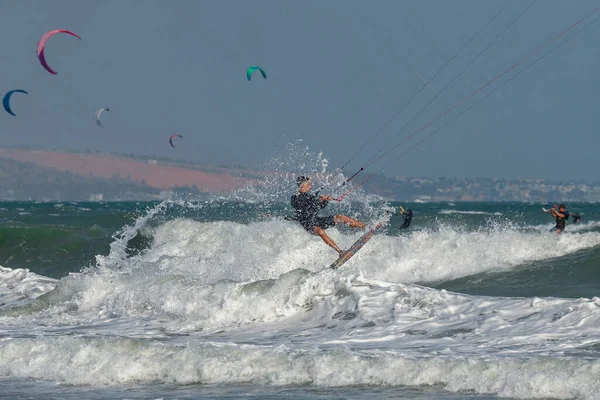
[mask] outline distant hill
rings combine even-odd
[[[28,199],[45,200],[145,200],[163,197],[172,191],[211,192],[228,192],[250,184],[260,177],[260,173],[256,171],[206,165],[151,158],[143,159],[111,154],[97,153],[79,153],[56,151],[0,148],[0,199],[9,200],[24,200]]]
[[[235,166],[219,166],[147,156],[82,152],[0,148],[0,200],[80,201],[85,200],[151,200],[164,198],[174,193],[191,193],[201,197],[208,193],[225,193],[249,186],[266,184],[279,176],[290,182],[290,192],[296,191],[293,183],[294,171],[261,171]],[[568,182],[551,182],[540,179],[509,180],[486,178],[448,178],[388,177],[378,173],[364,185],[365,190],[391,200],[410,201],[527,201],[531,202],[560,201],[576,201],[593,202],[600,201],[600,183]],[[366,170],[364,176],[370,175]]]

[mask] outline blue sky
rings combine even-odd
[[[365,162],[466,65],[521,13],[532,1],[437,0],[417,1],[185,1],[61,1],[6,0],[0,3],[1,92],[18,88],[28,90],[29,96],[14,95],[12,108],[18,117],[0,113],[0,124],[6,145],[26,145],[62,149],[95,150],[158,155],[217,164],[255,165],[297,138],[316,152],[323,151],[333,167],[340,166],[424,84],[419,75],[429,80],[501,7],[505,8],[426,89],[362,151],[346,170],[351,173]],[[384,170],[387,175],[521,178],[530,177],[597,180],[597,157],[600,140],[596,133],[600,23],[593,25]],[[598,6],[594,1],[539,0],[394,140],[396,144]],[[49,29],[71,29],[83,37],[81,41],[66,35],[53,37],[46,48],[47,61],[59,74],[52,76],[40,66],[34,54],[38,38]],[[426,128],[371,168],[375,170],[432,132]],[[249,65],[262,65],[269,78],[247,81],[244,73]],[[112,109],[103,115],[104,129],[95,126],[94,111],[102,106]],[[168,137],[176,132],[184,136],[175,150],[168,145]],[[467,103],[433,125],[432,130],[463,110]],[[492,84],[481,96],[498,86]]]

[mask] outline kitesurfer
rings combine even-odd
[[[572,215],[573,219],[573,223],[575,224],[581,221],[581,217],[579,213],[575,213]]]
[[[310,178],[303,176],[297,177],[298,192],[291,197],[291,204],[295,211],[295,216],[294,220],[298,222],[310,233],[320,236],[325,243],[337,251],[341,257],[344,253],[332,239],[326,234],[325,230],[336,225],[336,224],[341,223],[358,228],[365,228],[366,224],[344,215],[340,215],[321,217],[318,216],[318,212],[328,204],[328,202],[333,200],[332,196],[313,194],[310,193],[311,185]]]
[[[548,210],[552,216],[556,218],[556,225],[550,231],[556,231],[557,234],[559,234],[565,230],[566,224],[569,217],[569,214],[564,204],[560,204],[557,210],[556,206]]]
[[[405,229],[409,228],[410,225],[413,217],[413,213],[412,209],[410,209],[404,210],[400,205],[400,215],[404,215],[404,219],[403,224],[400,228],[401,229]]]

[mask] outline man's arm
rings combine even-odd
[[[321,195],[318,200],[319,200],[319,205],[322,209],[323,208],[326,206],[327,206],[328,202],[333,200],[333,197],[331,196],[325,195]]]
[[[562,213],[561,213],[554,208],[549,210],[552,216],[554,217],[565,218],[565,215]]]

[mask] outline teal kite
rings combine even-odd
[[[266,79],[266,73],[261,67],[257,66],[252,66],[248,68],[247,73],[247,77],[248,81],[250,81],[253,73],[255,70],[259,70],[263,77],[264,78]]]

